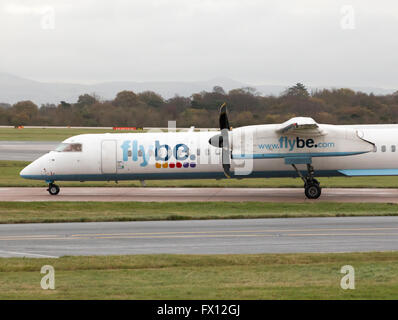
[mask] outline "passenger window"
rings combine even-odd
[[[386,152],[386,147],[384,144],[381,148],[381,150],[382,152]]]
[[[393,145],[391,147],[391,152],[395,152],[396,151],[396,147],[397,146]]]
[[[59,144],[55,150],[55,151],[60,152],[82,152],[82,144],[78,143],[61,143],[60,146]]]

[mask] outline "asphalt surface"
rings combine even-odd
[[[0,141],[0,160],[11,160],[32,161],[38,158],[42,155],[50,151],[55,149],[59,142],[49,141],[51,142],[42,141],[38,142],[34,141]]]
[[[0,225],[0,257],[57,257],[65,255],[107,255],[130,254],[224,254],[279,253],[316,252],[357,252],[398,250],[398,217],[346,217],[342,218],[302,218],[268,219],[181,221],[75,223],[29,224]]]
[[[61,182],[61,192],[56,196],[52,196],[46,191],[46,187],[43,182],[43,188],[24,187],[10,188],[0,188],[0,201],[145,201],[161,202],[170,201],[251,201],[274,202],[309,202],[318,201],[337,202],[359,202],[398,203],[398,189],[362,189],[340,188],[323,188],[321,197],[316,200],[310,200],[305,197],[304,192],[302,188],[160,188],[138,187],[131,188],[121,187],[63,187]]]

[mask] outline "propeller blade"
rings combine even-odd
[[[225,129],[230,130],[230,127],[227,115],[227,107],[226,103],[223,103],[220,108],[219,113],[219,122],[220,130],[221,130]]]
[[[229,139],[229,131],[231,130],[228,119],[227,112],[227,107],[225,102],[220,106],[219,113],[219,124],[221,133],[214,136],[209,139],[209,144],[215,147],[222,148],[222,164],[225,176],[229,179],[231,176],[230,170],[231,166],[231,153]]]
[[[222,144],[222,162],[224,173],[227,178],[231,177],[230,171],[231,163],[231,155],[229,143],[229,133],[228,129],[223,129],[221,130]]]

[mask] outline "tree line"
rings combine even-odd
[[[189,97],[175,96],[169,99],[165,99],[160,95],[151,91],[136,93],[127,90],[119,92],[113,100],[104,101],[94,94],[86,94],[79,96],[78,101],[74,103],[62,101],[58,105],[50,104],[45,104],[40,107],[30,101],[21,101],[12,105],[0,102],[0,125],[79,126],[125,126],[148,127],[167,127],[167,120],[177,120],[177,127],[188,127],[192,125],[198,127],[218,127],[218,109],[221,104],[226,102],[228,106],[231,125],[235,127],[247,125],[279,123],[296,116],[305,116],[314,118],[319,123],[335,124],[398,123],[398,91],[393,94],[383,95],[377,95],[358,92],[346,88],[314,90],[310,93],[303,84],[298,83],[277,96],[263,96],[251,87],[235,89],[225,92],[222,87],[215,86],[212,91],[204,91],[193,94]]]

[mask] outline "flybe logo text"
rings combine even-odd
[[[151,158],[154,157],[155,161],[168,161],[173,158],[177,161],[183,161],[189,158],[191,160],[195,160],[197,156],[193,155],[189,156],[189,150],[188,146],[182,143],[176,144],[173,148],[167,144],[161,144],[157,139],[154,145],[145,145],[139,144],[137,140],[130,141],[126,140],[121,145],[123,161],[128,161],[131,156],[131,161],[139,161],[141,167],[147,166]]]
[[[279,143],[274,143],[260,144],[257,146],[261,149],[271,150],[278,149],[287,149],[291,151],[295,149],[310,148],[333,148],[336,144],[333,142],[320,142],[316,143],[313,138],[305,139],[298,137],[291,139],[285,136],[279,137]]]

